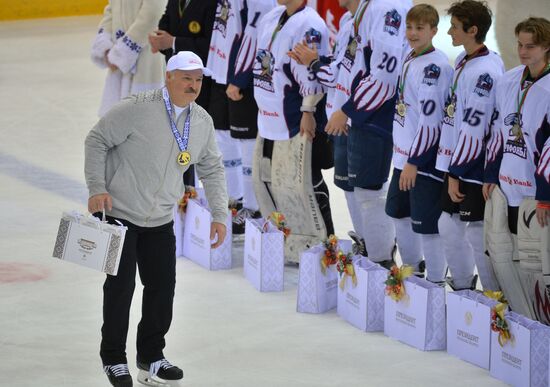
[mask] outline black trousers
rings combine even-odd
[[[143,285],[142,315],[137,332],[137,357],[140,362],[153,362],[162,359],[165,345],[165,336],[171,324],[175,283],[175,238],[173,230],[173,222],[157,227],[140,227],[126,221],[120,220],[127,228],[122,254],[117,276],[108,275],[103,287],[104,295],[102,337],[100,355],[104,365],[127,363],[126,348],[130,307],[135,286],[136,266],[139,270],[140,278]],[[114,219],[109,217],[108,221],[114,224]]]

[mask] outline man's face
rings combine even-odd
[[[538,64],[546,61],[547,52],[549,51],[549,48],[545,48],[540,45],[535,44],[533,38],[533,34],[528,32],[520,31],[517,37],[518,41],[517,51],[518,49],[518,56],[521,63],[526,66],[530,66]],[[531,75],[535,76],[538,74],[533,74]]]
[[[203,77],[203,73],[201,69],[194,70],[176,70],[166,73],[166,85],[170,93],[170,96],[174,103],[180,106],[184,106],[196,100],[201,90]]]
[[[433,38],[437,32],[437,27],[432,27],[428,24],[424,22],[416,22],[406,22],[406,37],[411,47],[416,50],[421,49],[428,47],[431,43]]]

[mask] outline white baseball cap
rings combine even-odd
[[[183,70],[192,70],[201,69],[206,77],[212,75],[211,71],[204,66],[202,61],[200,57],[194,53],[190,51],[180,51],[169,59],[167,64],[166,71]]]

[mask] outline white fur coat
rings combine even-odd
[[[129,95],[145,90],[161,87],[164,82],[165,59],[163,55],[159,53],[153,54],[148,43],[148,35],[154,30],[158,28],[158,23],[166,7],[167,0],[110,0],[105,8],[103,18],[100,23],[98,32],[92,45],[91,55],[92,61],[102,68],[108,68],[105,59],[106,54],[110,62],[119,68],[115,71],[108,70],[103,95],[99,112],[99,116],[103,116],[116,102]]]

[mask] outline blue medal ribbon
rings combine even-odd
[[[180,165],[185,165],[189,164],[190,160],[190,155],[188,151],[187,151],[189,139],[190,123],[191,110],[191,106],[189,104],[189,111],[185,120],[183,132],[183,137],[179,132],[176,124],[172,118],[172,106],[169,95],[168,91],[165,86],[163,89],[163,97],[171,128],[172,132],[180,150],[177,160]]]

